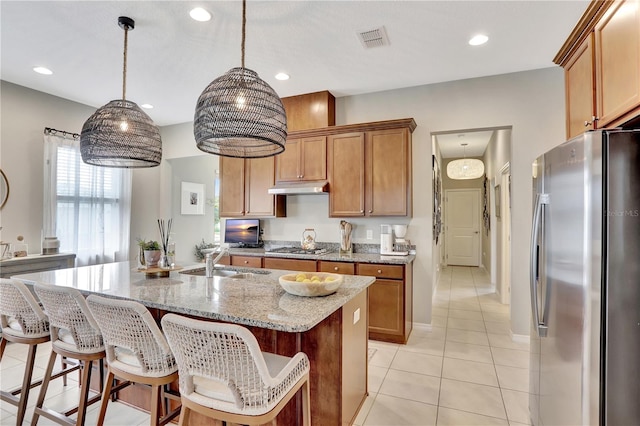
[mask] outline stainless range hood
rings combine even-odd
[[[293,195],[298,194],[324,194],[328,193],[329,186],[327,181],[315,181],[311,182],[282,183],[267,190],[269,194]]]

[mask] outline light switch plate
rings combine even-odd
[[[360,308],[359,308],[355,310],[353,314],[353,323],[354,325],[357,324],[360,319]]]
[[[366,238],[370,240],[371,239],[373,239],[373,231],[371,230],[367,230],[366,233]]]

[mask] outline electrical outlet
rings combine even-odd
[[[359,308],[355,310],[353,314],[353,324],[357,324],[359,322],[360,318],[360,308]]]
[[[369,240],[373,239],[373,231],[371,230],[367,230],[366,233],[366,238]]]

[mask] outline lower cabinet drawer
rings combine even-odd
[[[374,276],[380,278],[398,279],[402,280],[404,277],[404,266],[400,265],[395,265],[367,263],[359,263],[357,273],[359,275]]]
[[[346,275],[355,275],[355,263],[345,262],[323,261],[318,261],[318,272],[325,272],[341,274]]]
[[[231,266],[240,266],[256,268],[262,268],[262,257],[246,256],[237,256],[233,255],[235,256],[231,256]]]
[[[276,258],[264,257],[264,269],[271,269],[288,270],[306,272],[316,272],[316,260],[302,260],[294,259]]]

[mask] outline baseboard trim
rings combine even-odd
[[[529,335],[515,334],[511,331],[510,330],[511,339],[513,342],[520,343],[529,343],[530,341],[530,337]]]
[[[414,322],[413,324],[413,328],[418,330],[427,331],[432,331],[432,324]]]

